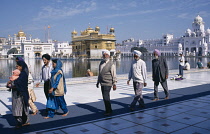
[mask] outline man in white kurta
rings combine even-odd
[[[139,105],[142,109],[143,108],[145,107],[143,98],[142,93],[142,89],[148,84],[146,83],[147,75],[146,65],[145,63],[141,58],[140,60],[141,53],[140,51],[134,50],[134,59],[131,65],[130,72],[129,72],[127,84],[129,85],[130,80],[133,79],[133,84],[135,95],[135,96],[130,106],[130,110],[132,111],[135,110],[135,106],[138,100],[139,103]]]

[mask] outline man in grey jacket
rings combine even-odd
[[[99,71],[98,80],[96,86],[98,88],[100,82],[102,94],[105,106],[106,111],[105,112],[105,116],[108,116],[112,114],[112,109],[110,101],[110,91],[113,86],[113,90],[116,90],[116,81],[117,83],[116,74],[116,68],[113,62],[109,60],[110,56],[110,52],[107,50],[105,50],[102,52],[103,56],[103,60],[100,62],[99,67]]]
[[[131,65],[130,72],[129,72],[127,84],[129,85],[129,83],[132,77],[133,81],[133,85],[135,94],[135,96],[130,106],[130,110],[133,111],[135,110],[135,106],[138,100],[139,103],[139,105],[142,109],[143,108],[145,107],[143,98],[142,93],[142,89],[148,84],[146,83],[147,75],[146,65],[145,63],[141,58],[140,60],[141,53],[140,51],[134,50],[134,60]]]
[[[169,99],[169,93],[167,84],[168,74],[168,66],[166,62],[165,58],[161,57],[160,55],[161,55],[159,50],[155,49],[153,53],[155,58],[155,59],[152,60],[152,78],[154,82],[154,97],[153,101],[155,101],[159,100],[158,93],[158,86],[160,82],[164,90],[166,96],[165,99]]]

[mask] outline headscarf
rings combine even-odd
[[[23,61],[23,60],[19,60],[18,62],[17,60],[17,65],[18,65],[22,67],[22,71],[25,71],[28,76],[29,72],[27,64]]]
[[[110,51],[106,50],[103,50],[102,53],[102,55],[106,53],[107,54],[110,56]]]
[[[23,61],[17,61],[17,65],[22,67],[22,69],[21,73],[18,78],[18,79],[15,80],[14,83],[17,89],[17,91],[21,92],[21,96],[22,95],[24,99],[24,103],[28,106],[29,95],[28,90],[28,68],[25,62]]]
[[[52,79],[53,77],[60,69],[62,72],[64,84],[64,93],[68,92],[67,91],[66,85],[65,78],[62,68],[62,62],[58,59],[54,59],[52,60],[55,64],[56,62],[56,67],[51,71],[51,75]]]
[[[133,53],[136,54],[139,58],[142,54],[140,51],[136,50],[134,50]]]
[[[161,56],[161,54],[159,50],[157,49],[155,49],[153,53],[158,54],[156,55]]]
[[[16,60],[19,61],[24,61],[23,58],[19,57],[16,57]]]

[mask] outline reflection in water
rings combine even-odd
[[[86,73],[87,69],[89,69],[93,72],[94,76],[98,76],[98,68],[100,61],[101,60],[96,60],[92,61],[88,60],[62,60],[63,64],[62,68],[64,72],[66,78],[79,77],[84,77]],[[0,62],[1,66],[0,71],[0,82],[4,82],[8,81],[9,76],[11,76],[16,64],[15,60],[9,60],[1,59]],[[37,80],[39,79],[41,70],[43,63],[41,59],[25,59],[26,63],[28,64],[29,68],[32,73],[34,79]],[[129,71],[133,58],[131,57],[125,57],[120,60],[122,61],[115,61],[117,72],[117,74],[127,74]],[[166,57],[167,62],[170,70],[173,69],[177,69],[179,64],[178,59],[180,58],[176,57]],[[151,62],[153,58],[154,57],[144,57],[143,59],[146,63],[148,73],[149,72],[151,72],[152,68],[152,64]],[[192,69],[196,67],[197,58],[194,57],[192,58],[187,57],[186,59],[190,64]],[[201,58],[202,62],[204,66],[207,66],[207,62],[210,61],[210,59],[205,57],[206,58]]]

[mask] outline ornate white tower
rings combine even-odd
[[[197,33],[196,34],[196,36],[200,36],[205,32],[204,27],[204,23],[202,18],[198,15],[199,16],[195,17],[194,22],[192,24],[192,28],[193,32]]]

